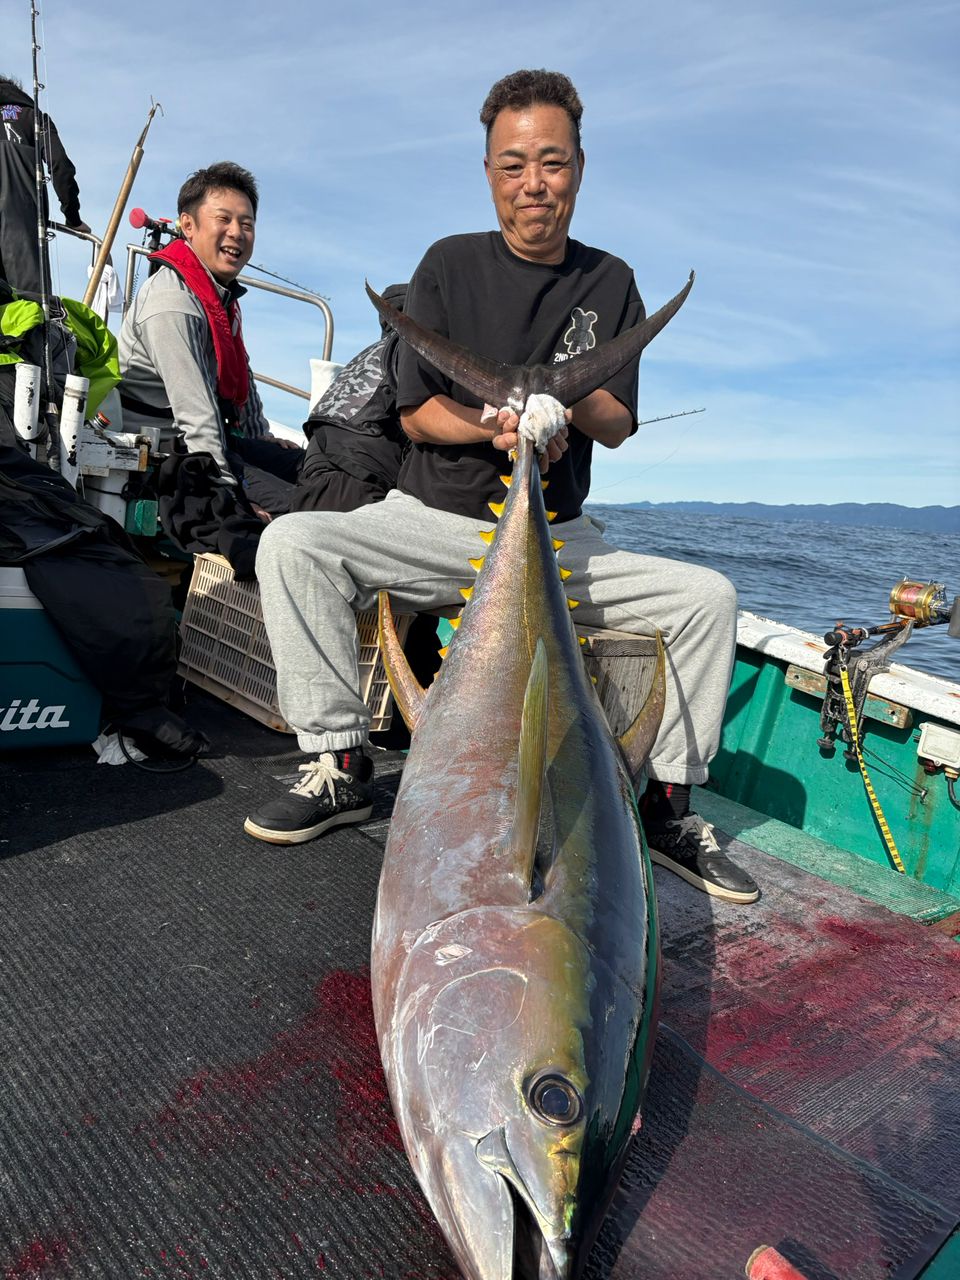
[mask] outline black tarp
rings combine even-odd
[[[175,754],[193,754],[205,743],[167,708],[176,673],[176,617],[167,583],[150,569],[117,523],[80,498],[64,478],[34,460],[15,440],[11,420],[0,407],[0,564],[22,567],[31,591],[36,595],[88,680],[101,693],[105,720],[130,731],[134,738],[150,746],[158,743]]]

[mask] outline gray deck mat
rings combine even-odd
[[[382,786],[372,822],[290,850],[268,847],[241,834],[241,817],[291,765],[288,740],[201,698],[192,714],[227,752],[184,773],[161,777],[93,764],[89,752],[67,751],[0,759],[0,892],[5,926],[0,944],[0,1275],[6,1280],[70,1277],[337,1277],[446,1280],[456,1275],[408,1167],[389,1109],[372,1030],[366,969],[373,901],[399,756],[381,758]],[[718,1078],[672,1036],[659,1042],[648,1121],[590,1265],[590,1277],[735,1277],[757,1243],[776,1243],[816,1280],[865,1280],[914,1275],[957,1218],[915,1172],[906,1185],[842,1152],[844,1134],[831,1131],[832,1146]],[[703,919],[703,897],[658,872],[665,945],[665,1021],[672,1002],[696,1051],[708,1050],[710,973],[722,969],[715,903]],[[786,1218],[726,1185],[719,1195],[718,1163],[698,1156],[697,1132],[718,1152],[725,1140],[737,1181],[752,1153],[765,1186],[775,1153],[791,1152],[788,1167],[821,1170],[817,1190],[777,1178]],[[855,1231],[871,1241],[884,1269],[852,1257]],[[738,1139],[759,1112],[768,1120],[764,1141]],[[851,1265],[840,1271],[825,1242],[837,1233]],[[682,1225],[681,1253],[655,1252]],[[830,1228],[808,1221],[811,1203],[822,1206]],[[765,916],[735,915],[760,936]],[[847,1189],[841,1214],[829,1187]],[[720,1271],[703,1267],[707,1249]]]

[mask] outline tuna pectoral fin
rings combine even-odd
[[[517,874],[525,884],[532,887],[545,779],[547,743],[548,677],[547,657],[543,640],[538,638],[524,698],[519,749],[519,772],[516,810],[508,844],[517,861]]]
[[[415,730],[420,718],[426,693],[412,673],[398,637],[387,592],[380,591],[378,599],[378,631],[380,647],[390,688],[406,725],[412,734]]]
[[[643,707],[631,725],[622,735],[619,740],[635,792],[638,788],[644,765],[651,751],[659,731],[665,704],[665,655],[661,633],[657,631],[657,655],[653,681]]]

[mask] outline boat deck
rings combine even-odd
[[[214,740],[216,755],[183,773],[158,775],[98,765],[88,747],[0,757],[0,883],[5,921],[0,966],[0,1279],[107,1277],[314,1277],[455,1280],[457,1275],[406,1162],[388,1104],[372,1026],[367,971],[370,928],[382,850],[403,755],[385,750],[378,758],[379,793],[372,821],[287,850],[245,837],[241,818],[276,780],[296,769],[289,740],[203,695],[195,695],[189,714]],[[656,877],[663,945],[663,1011],[644,1126],[587,1271],[591,1280],[736,1280],[756,1246],[773,1244],[812,1280],[950,1279],[960,1272],[960,949],[950,934],[960,930],[920,887],[885,907],[879,881],[866,897],[800,865],[806,856],[776,857],[749,842],[771,846],[769,823],[703,792],[702,805],[764,888],[760,902],[747,908],[717,903],[658,867]]]

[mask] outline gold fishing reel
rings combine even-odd
[[[916,625],[921,626],[940,621],[945,613],[949,613],[945,593],[945,584],[932,582],[924,583],[904,578],[892,588],[889,604],[891,614],[896,618],[913,619]]]

